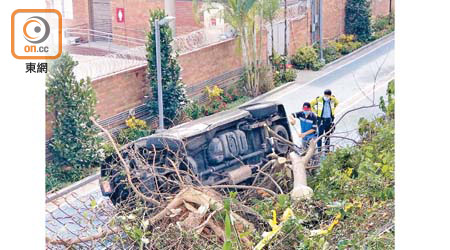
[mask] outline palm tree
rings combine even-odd
[[[208,0],[206,3],[209,7],[214,8],[213,3],[219,3],[223,5],[224,9],[224,18],[225,22],[232,26],[235,31],[238,38],[239,48],[242,53],[242,58],[245,68],[245,72],[247,80],[246,85],[247,91],[250,95],[255,96],[259,94],[259,88],[258,84],[259,80],[258,69],[260,65],[260,61],[258,57],[257,34],[260,30],[260,24],[258,27],[258,13],[260,12],[258,8],[257,0]],[[196,8],[198,0],[194,0],[194,8]]]

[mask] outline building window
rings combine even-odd
[[[52,8],[56,9],[61,12],[63,18],[66,19],[73,19],[73,4],[72,0],[52,0]]]

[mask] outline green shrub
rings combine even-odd
[[[389,15],[385,17],[380,17],[376,19],[373,23],[372,28],[373,26],[373,31],[372,40],[375,40],[394,31],[395,27],[395,24],[394,15]]]
[[[276,87],[277,87],[285,83],[295,81],[297,76],[296,70],[288,68],[286,71],[275,71],[274,74],[274,82]]]
[[[203,93],[207,96],[207,100],[205,104],[201,104],[197,101],[191,101],[184,109],[185,114],[190,120],[194,120],[204,116],[212,115],[213,114],[236,106],[241,104],[250,99],[249,97],[242,94],[242,93],[237,86],[233,85],[229,87],[225,90],[215,85],[211,89],[208,85],[205,89]]]
[[[127,128],[121,130],[118,135],[117,138],[118,143],[122,145],[138,139],[142,137],[147,136],[151,134],[151,131],[149,130],[145,121],[138,119],[137,119],[133,116],[126,120],[126,122]]]
[[[373,31],[376,32],[385,30],[389,30],[393,28],[394,26],[395,21],[394,19],[394,15],[387,15],[389,16],[380,17],[376,18],[373,22],[372,27]]]
[[[276,87],[280,86],[284,83],[283,79],[283,75],[281,71],[275,71],[273,74],[274,82],[274,86]]]
[[[77,80],[73,71],[74,68],[77,64],[68,53],[63,53],[60,58],[52,61],[50,67],[46,80],[46,92],[48,112],[54,114],[53,130],[53,134],[49,144],[49,148],[53,156],[53,163],[58,166],[85,167],[89,167],[96,164],[101,161],[100,148],[100,138],[97,130],[90,118],[95,116],[95,107],[97,102],[94,90],[89,78]]]
[[[194,100],[196,101],[191,101],[185,108],[185,112],[188,117],[192,120],[198,119],[199,118],[203,116],[205,111],[204,112],[204,108],[200,105],[198,101]]]
[[[286,82],[290,82],[295,81],[297,76],[297,72],[293,69],[289,68],[285,71],[284,76],[284,78]]]
[[[329,47],[324,48],[323,52],[324,58],[326,63],[329,63],[337,59],[342,56],[339,51],[337,51],[335,47],[333,47],[329,46]]]
[[[273,67],[274,70],[278,71],[282,70],[286,68],[286,65],[288,60],[286,56],[284,55],[280,55],[275,52],[274,51],[274,55],[270,57],[271,63]]]
[[[227,105],[222,96],[224,92],[225,91],[216,85],[215,85],[211,88],[210,89],[208,85],[204,91],[207,97],[207,101],[205,105],[203,106],[204,108],[204,115],[209,115],[225,110]]]
[[[111,155],[116,152],[115,151],[114,146],[108,141],[104,141],[101,145],[101,149],[100,149],[103,155],[103,158],[105,158]]]
[[[355,41],[355,36],[353,35],[348,35],[342,34],[336,41],[332,41],[328,42],[329,47],[341,54],[344,55],[348,54],[362,46],[362,43],[358,41]]]
[[[348,0],[346,4],[345,25],[345,34],[355,34],[358,41],[365,42],[369,41],[372,35],[371,26],[371,19],[370,2],[372,1],[366,0]]]
[[[360,47],[361,47],[362,43],[360,42],[347,42],[349,43],[344,43],[342,48],[341,53],[344,55],[348,54],[352,52]]]
[[[325,63],[320,61],[319,59],[318,61],[314,62],[311,68],[311,70],[316,71],[320,70],[325,64]]]
[[[243,97],[244,95],[238,88],[236,83],[234,84],[233,84],[224,89],[224,91],[221,95],[223,99],[227,104],[230,103],[231,103]]]
[[[314,63],[318,61],[318,56],[315,49],[311,46],[306,46],[298,49],[296,53],[293,55],[291,59],[291,63],[295,68],[300,69],[310,69],[312,68]]]

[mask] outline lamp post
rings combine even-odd
[[[320,60],[323,64],[325,61],[323,55],[323,0],[320,0],[319,3],[319,32],[320,38],[319,42],[320,52]]]
[[[167,16],[160,20],[155,20],[154,24],[155,26],[155,30],[156,52],[156,61],[157,71],[158,103],[159,122],[159,126],[158,130],[163,132],[164,128],[164,122],[163,105],[162,84],[161,62],[161,58],[160,37],[160,26],[166,24],[175,19],[175,17],[171,16]]]

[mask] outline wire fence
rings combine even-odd
[[[137,67],[142,66],[146,64],[146,58],[145,39],[137,38],[110,33],[84,28],[70,28],[65,30],[66,37],[80,37],[82,41],[74,44],[69,44],[65,46],[65,50],[69,52],[79,63],[75,70],[75,74],[79,79],[89,77],[92,79],[98,78]]]
[[[138,38],[110,33],[81,28],[66,29],[66,35],[70,37],[82,37],[79,43],[66,45],[65,50],[69,52],[79,63],[75,70],[75,74],[79,79],[88,77],[94,79],[120,72],[133,68],[145,65],[147,63],[146,54],[146,40],[144,35],[139,36],[144,38]],[[231,32],[224,33],[217,30],[203,28],[183,35],[175,37],[173,43],[174,49],[177,53],[182,54],[211,45],[234,36]]]
[[[65,249],[73,244],[81,249],[102,249],[109,248],[112,244],[110,243],[111,237],[107,232],[113,232],[114,228],[110,226],[111,220],[114,216],[116,210],[109,200],[101,197],[99,192],[83,196],[79,196],[75,193],[71,193],[58,199],[50,201],[46,204],[46,237],[53,240],[47,240],[47,249]]]

